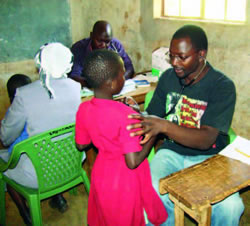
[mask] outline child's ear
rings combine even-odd
[[[114,78],[113,80],[109,80],[111,89],[114,90],[112,89],[116,89],[117,83],[117,82]]]

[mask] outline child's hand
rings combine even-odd
[[[128,106],[129,106],[134,110],[139,113],[140,113],[140,108],[136,101],[131,97],[126,97],[121,101]]]

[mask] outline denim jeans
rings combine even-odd
[[[159,195],[168,213],[168,218],[161,226],[175,226],[174,206],[173,202],[169,199],[168,194],[162,195],[159,194],[159,179],[164,177],[170,174],[178,171],[203,161],[212,156],[210,155],[186,156],[177,153],[168,149],[160,149],[156,154],[152,160],[150,164],[151,171],[152,177],[152,182],[155,189]],[[222,201],[213,205],[212,206],[211,226],[220,226],[224,225],[229,226],[238,226],[240,218],[244,210],[244,205],[240,196],[239,193],[235,193]],[[153,225],[149,223],[148,225]]]

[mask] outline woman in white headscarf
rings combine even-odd
[[[55,79],[56,79],[64,77],[66,78],[68,73],[70,72],[73,64],[73,56],[69,49],[61,44],[62,43],[52,43],[50,44],[46,44],[41,47],[35,57],[35,62],[39,71],[40,79],[42,83],[42,84],[47,91],[49,95],[50,98],[54,98],[55,96],[53,89],[50,86],[50,79],[54,78]]]
[[[81,101],[80,92],[80,84],[67,77],[67,73],[69,73],[72,67],[73,57],[69,49],[60,43],[50,43],[42,46],[39,50],[35,57],[35,62],[39,70],[40,79],[30,84],[17,89],[14,99],[9,109],[1,123],[0,137],[2,142],[6,147],[10,147],[8,151],[1,151],[0,157],[7,161],[13,148],[13,143],[17,138],[19,142],[22,140],[45,131],[74,122],[76,112]],[[30,160],[24,153],[15,168],[7,171],[4,174],[18,183],[26,187],[37,188],[37,180],[34,168]],[[19,194],[14,194],[10,192],[26,224],[31,223],[29,216],[28,209]],[[57,208],[62,212],[67,209],[67,204],[61,195],[52,205]],[[26,136],[19,136],[25,132]]]

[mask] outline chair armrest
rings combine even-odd
[[[8,169],[9,163],[10,162],[5,162],[4,160],[0,158],[0,172],[2,172]]]
[[[7,169],[11,169],[15,168],[19,160],[20,156],[22,152],[16,152],[16,154],[13,150],[12,153],[8,161],[9,162],[6,162],[2,159],[0,157],[0,172],[6,171]]]

